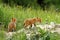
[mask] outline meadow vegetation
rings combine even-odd
[[[24,20],[30,18],[38,17],[42,19],[42,23],[40,24],[45,24],[46,22],[50,23],[52,21],[56,23],[60,23],[60,12],[58,11],[56,11],[56,9],[53,5],[51,6],[50,7],[47,11],[46,9],[45,11],[38,7],[37,9],[34,9],[34,7],[31,7],[27,8],[29,7],[24,8],[21,6],[15,6],[11,7],[8,5],[1,3],[0,6],[0,22],[2,22],[4,26],[5,29],[2,30],[5,30],[0,32],[0,40],[4,40],[5,38],[4,37],[4,31],[6,31],[7,31],[8,24],[10,21],[12,17],[18,18],[17,19],[17,30],[18,30],[24,27],[23,24]],[[13,36],[13,40],[26,40],[25,35],[24,33],[20,33],[22,34],[17,34]],[[51,39],[49,40],[60,40],[60,38],[59,34],[55,33],[57,34],[52,34],[50,35]],[[49,21],[46,21],[47,20]]]

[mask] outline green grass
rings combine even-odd
[[[13,36],[12,40],[26,40],[26,34],[25,36],[24,32],[17,34]]]
[[[60,34],[54,33],[50,35],[50,37],[51,39],[49,40],[60,40]]]
[[[6,25],[6,28],[7,28],[8,24],[10,21],[12,17],[16,17],[17,18],[17,30],[18,30],[24,27],[23,25],[23,23],[25,19],[28,19],[28,18],[34,18],[34,17],[38,17],[42,19],[42,24],[46,23],[46,19],[48,19],[48,23],[50,23],[52,21],[56,23],[60,23],[60,12],[57,12],[54,10],[54,7],[50,8],[48,11],[46,10],[44,11],[42,9],[39,8],[37,10],[32,8],[22,8],[22,6],[18,6],[18,7],[10,7],[8,5],[3,6],[3,4],[0,5],[0,18],[2,18],[0,19],[0,22],[4,22],[4,25]],[[25,34],[24,35],[21,33],[21,34],[18,34],[14,36],[13,40],[25,40]],[[51,40],[60,40],[60,36],[58,34],[57,37],[54,37],[54,35],[56,35],[56,34],[51,34]],[[3,35],[2,32],[0,32],[0,40],[5,40],[3,39]],[[20,36],[18,37],[18,36]],[[20,38],[19,38],[20,37]],[[56,39],[55,39],[56,38]]]
[[[4,31],[0,31],[0,40],[5,40],[5,36]]]
[[[54,9],[50,8],[51,9],[47,11],[47,10],[44,11],[38,8],[37,10],[32,8],[22,8],[22,6],[14,7],[10,7],[5,5],[4,7],[1,3],[0,10],[1,10],[0,14],[3,14],[1,15],[2,19],[2,22],[4,22],[6,26],[7,26],[12,17],[16,17],[17,19],[17,29],[20,28],[24,27],[23,26],[23,21],[26,19],[31,18],[38,17],[42,19],[42,23],[45,23],[47,18],[48,20],[48,22],[54,21],[52,22],[60,23],[60,13],[56,12]],[[8,20],[7,21],[7,19],[8,19]],[[18,26],[19,26],[19,27],[18,28]]]

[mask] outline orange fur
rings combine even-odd
[[[15,31],[16,29],[16,20],[17,19],[13,18],[12,19],[8,26],[8,32],[12,32],[12,30]]]
[[[36,21],[37,22],[41,23],[41,19],[39,18],[31,18],[33,19],[28,19],[24,21],[24,27],[27,27],[28,25],[32,26],[33,23],[35,26]]]

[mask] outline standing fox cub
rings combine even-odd
[[[12,32],[16,30],[16,18],[12,18],[9,24],[8,25],[8,32]]]
[[[29,26],[29,24],[31,28],[32,26],[33,23],[35,27],[35,23],[39,22],[40,24],[41,22],[41,18],[37,18],[39,17],[36,18],[28,19],[24,21],[24,26],[25,28]]]

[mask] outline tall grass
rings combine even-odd
[[[0,6],[0,10],[1,20],[0,18],[1,22],[3,19],[3,21],[6,26],[7,28],[7,26],[10,21],[12,17],[16,17],[17,19],[17,29],[23,28],[23,23],[25,19],[31,18],[38,17],[42,19],[42,23],[46,23],[46,18],[48,21],[48,23],[52,21],[58,23],[60,23],[60,12],[55,12],[57,11],[53,9],[55,8],[53,7],[48,10],[43,11],[42,9],[38,8],[37,10],[30,7],[31,8],[22,8],[22,6],[15,7],[5,6],[7,5],[3,6],[3,4],[1,4]]]
[[[46,10],[44,11],[41,9],[40,8],[35,9],[30,7],[30,8],[23,8],[22,6],[15,7],[15,6],[14,7],[11,7],[7,5],[7,6],[6,5],[0,4],[0,22],[4,22],[4,25],[6,25],[6,29],[8,27],[8,24],[10,21],[12,17],[14,17],[17,18],[17,30],[18,30],[24,27],[23,25],[23,23],[25,19],[34,18],[34,17],[38,17],[42,19],[42,24],[46,23],[46,18],[48,21],[47,22],[50,23],[52,20],[53,22],[60,23],[60,12],[56,12],[55,8],[53,6],[49,10]],[[21,35],[20,34],[19,35],[17,35],[17,37],[16,36],[14,36],[13,40],[25,40],[25,34],[24,35],[21,33]],[[5,40],[3,39],[3,35],[2,32],[0,32],[1,33],[0,38],[1,40]],[[23,37],[21,37],[23,35]],[[53,35],[51,35],[53,37]],[[21,39],[19,37],[21,37]],[[60,40],[60,38],[58,40]],[[53,40],[52,38],[51,40]],[[1,35],[2,35],[2,36]],[[19,35],[20,35],[20,36]],[[19,37],[18,37],[19,36]],[[16,39],[17,38],[17,39]],[[55,40],[55,39],[54,40]]]

